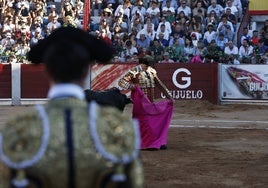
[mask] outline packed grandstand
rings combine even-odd
[[[114,62],[135,62],[138,58],[147,54],[151,55],[155,58],[155,62],[164,63],[171,63],[175,62],[184,63],[210,63],[214,62],[218,63],[239,64],[247,63],[264,64],[268,61],[267,55],[268,49],[268,21],[264,21],[262,29],[249,32],[251,29],[249,25],[243,28],[243,32],[239,38],[237,38],[237,32],[241,21],[248,7],[248,0],[150,0],[95,0],[91,2],[90,20],[87,31],[110,43],[115,48]],[[84,1],[78,0],[70,0],[64,1],[54,0],[0,0],[1,8],[1,36],[0,49],[1,63],[31,63],[26,60],[26,56],[31,47],[46,37],[57,28],[69,26],[83,28],[84,8]]]

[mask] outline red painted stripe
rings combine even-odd
[[[123,76],[126,72],[134,66],[136,66],[136,64],[124,64],[122,67],[122,64],[114,64],[111,66],[106,66],[106,68],[100,65],[94,66],[92,67],[92,71],[98,75],[96,77],[92,79],[91,84],[91,89],[94,90],[99,90],[106,89],[116,86],[113,84],[114,80],[118,79]]]
[[[251,15],[268,15],[268,10],[250,10],[247,12]]]

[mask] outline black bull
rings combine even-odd
[[[117,108],[122,111],[123,111],[126,105],[132,102],[125,94],[122,94],[118,88],[112,88],[108,89],[99,91],[94,91],[89,89],[83,90],[85,91],[86,99],[89,103],[91,101],[95,101],[99,104],[105,106],[112,106]]]

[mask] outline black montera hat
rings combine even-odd
[[[139,64],[144,64],[148,66],[152,66],[155,62],[154,63],[154,58],[153,57],[149,55],[146,55],[140,58],[139,59]]]
[[[88,52],[88,63],[96,61],[102,63],[108,62],[112,58],[113,54],[113,50],[112,46],[111,46],[101,39],[98,39],[97,37],[90,34],[80,29],[72,27],[61,27],[61,28],[54,30],[49,36],[44,39],[40,41],[36,45],[32,47],[28,54],[28,60],[32,63],[44,63],[44,57],[47,51],[52,48],[56,49],[60,47],[62,52],[66,51],[66,52],[70,51],[70,47],[76,46]]]

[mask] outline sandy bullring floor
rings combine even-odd
[[[144,167],[146,188],[196,188],[201,187],[220,188],[222,187],[263,188],[268,186],[268,106],[264,105],[252,105],[240,104],[216,105],[203,101],[176,101],[175,104],[173,117],[169,131],[168,144],[168,150],[152,151],[141,151],[141,156]],[[16,111],[27,110],[28,107],[0,106],[0,125],[10,116]],[[124,112],[129,115],[131,112],[131,105],[128,105]]]

